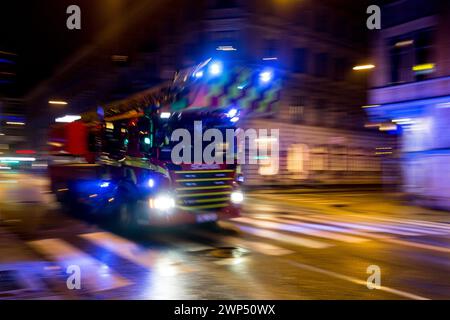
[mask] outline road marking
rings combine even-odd
[[[35,250],[46,257],[59,264],[64,268],[64,273],[68,266],[74,265],[79,266],[81,271],[81,289],[87,288],[94,291],[100,291],[113,289],[122,287],[133,284],[130,281],[114,273],[108,266],[68,243],[60,239],[45,239],[41,240],[31,241],[27,243]]]
[[[407,220],[379,217],[375,217],[371,216],[369,219],[381,221],[386,221],[399,223],[404,224],[408,224],[416,226],[420,226],[426,228],[430,228],[442,230],[447,233],[450,232],[450,225],[448,225],[444,223],[433,222],[421,220],[413,220],[405,219]],[[357,215],[358,217],[361,215]]]
[[[406,246],[435,251],[447,253],[450,253],[450,248],[431,245],[410,241],[395,239],[389,236],[367,232],[358,231],[360,235],[364,236],[368,238],[374,239],[385,242],[399,244]],[[324,220],[315,218],[307,217],[296,217],[290,216],[289,219],[292,218],[296,220],[306,220],[316,222],[333,224],[334,225],[341,225],[341,223],[330,220]]]
[[[367,285],[367,281],[360,280],[354,277],[348,276],[331,271],[312,266],[293,261],[289,260],[284,260],[285,262],[290,264],[301,269],[310,271],[326,275],[342,280],[346,281],[365,286]],[[411,293],[405,291],[399,290],[385,286],[380,286],[380,288],[373,290],[378,290],[386,292],[403,297],[415,300],[430,300],[430,299],[422,296]]]
[[[305,221],[298,219],[291,219],[285,216],[280,216],[276,217],[263,215],[255,215],[254,218],[273,221],[277,222],[293,224],[294,225],[306,227],[314,229],[325,230],[330,232],[345,233],[354,235],[358,236],[367,237],[367,233],[351,229],[330,224],[325,221],[321,221],[318,219],[305,219]],[[315,223],[309,223],[314,220]]]
[[[278,256],[294,253],[294,251],[290,250],[274,245],[268,243],[252,241],[244,239],[231,236],[222,236],[211,232],[203,231],[196,231],[194,233],[204,237],[211,238],[216,238],[220,236],[220,240],[227,243],[231,244],[235,246],[242,247],[265,255]]]
[[[121,257],[149,270],[155,270],[153,269],[163,270],[162,265],[165,268],[171,268],[170,276],[181,272],[189,272],[193,270],[186,266],[182,265],[177,261],[172,261],[162,256],[161,253],[156,250],[145,248],[131,241],[108,232],[96,232],[94,233],[80,234],[79,236],[116,254]]]
[[[450,248],[431,245],[415,242],[397,239],[389,238],[388,239],[384,239],[385,242],[387,242],[404,245],[405,246],[415,247],[417,248],[435,251],[447,253],[450,253]]]
[[[366,223],[354,222],[348,222],[344,220],[339,220],[335,218],[320,216],[322,215],[317,215],[318,218],[315,220],[322,223],[326,223],[357,230],[363,230],[371,232],[375,232],[393,234],[397,235],[410,236],[417,236],[420,234],[415,233],[399,231],[400,230],[392,230],[394,229],[380,227]],[[290,215],[289,219],[300,220],[307,220],[303,218],[305,217],[291,216]]]
[[[96,232],[92,233],[88,233],[79,235],[80,237],[89,241],[116,254],[121,257],[141,266],[145,268],[150,269],[154,266],[159,254],[156,250],[146,249],[137,245],[137,244],[126,239],[108,232]]]
[[[428,235],[443,235],[448,233],[441,230],[439,231],[430,229],[430,227],[423,225],[419,225],[422,227],[418,229],[417,225],[405,226],[407,224],[407,220],[402,221],[402,220],[383,219],[375,217],[361,217],[367,220],[359,220],[358,223],[361,224],[379,227],[387,230],[386,232],[401,234],[401,232],[405,232],[404,236],[405,235],[413,236]],[[397,224],[389,224],[381,223],[377,222],[377,221],[394,222]],[[338,221],[347,221],[341,219]],[[349,216],[354,216],[353,214]],[[360,217],[359,215],[355,217]],[[374,222],[373,220],[378,220]]]
[[[372,223],[374,222],[369,220],[397,222],[402,224],[417,225],[425,228],[429,226],[431,228],[444,230],[443,233],[439,230],[432,230],[416,229],[412,227],[410,228],[403,226],[391,226],[391,228],[396,229],[410,231],[416,231],[421,233],[439,235],[443,235],[448,234],[447,231],[450,230],[450,224],[428,221],[421,220],[403,219],[398,219],[382,217],[369,216],[358,214],[350,214],[347,216],[351,216],[361,218],[368,219],[367,223]],[[397,232],[397,234],[409,236],[419,236],[416,234],[401,234],[401,232]],[[286,211],[294,212],[291,208]],[[304,202],[302,198],[298,203]],[[372,213],[377,214],[377,211]],[[307,210],[311,208],[306,208]],[[278,200],[282,200],[281,198]]]
[[[300,246],[317,249],[321,249],[331,247],[332,245],[327,243],[298,236],[293,236],[277,232],[264,229],[253,228],[253,227],[241,225],[237,223],[225,222],[221,222],[221,224],[225,225],[229,224],[237,228],[241,231],[255,236],[260,237],[271,239],[276,241],[283,242],[293,245]]]
[[[278,223],[269,221],[265,221],[243,217],[232,220],[235,221],[242,222],[248,224],[259,227],[279,230],[298,233],[339,241],[353,243],[360,243],[364,242],[369,241],[368,239],[357,237],[339,234],[310,228],[283,223]]]

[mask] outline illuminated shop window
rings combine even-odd
[[[290,177],[297,179],[304,179],[308,178],[309,172],[309,160],[310,156],[309,147],[305,144],[294,144],[289,147],[287,157],[287,170],[291,173]]]
[[[313,147],[311,151],[311,170],[316,171],[323,171],[327,169],[327,159],[328,157],[327,152],[327,148],[325,147]]]
[[[346,148],[342,146],[338,146],[334,145],[330,147],[329,169],[333,171],[342,171],[347,169],[347,159]]]

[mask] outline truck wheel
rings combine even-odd
[[[209,221],[211,222],[206,222],[198,224],[199,227],[205,230],[212,231],[216,231],[220,230],[220,226],[218,225],[217,221]]]
[[[126,230],[131,230],[136,228],[137,226],[136,216],[135,211],[135,206],[132,202],[128,201],[123,201],[119,206],[117,214],[117,218],[116,221],[119,228]]]

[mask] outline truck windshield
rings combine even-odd
[[[236,128],[234,124],[226,117],[222,117],[211,114],[199,113],[189,114],[179,113],[172,115],[171,119],[164,120],[162,119],[156,134],[156,138],[160,147],[159,157],[161,160],[170,161],[173,147],[179,143],[178,141],[171,141],[172,133],[177,129],[185,129],[190,133],[191,141],[190,145],[191,149],[191,163],[194,163],[193,155],[195,122],[201,121],[202,127],[202,136],[209,129],[218,129],[222,134],[222,141],[209,141],[202,141],[202,150],[211,143],[215,143],[215,153],[213,155],[221,156],[217,153],[220,153],[223,157],[223,161],[225,164],[225,152],[227,151],[228,145],[226,142],[226,130],[229,129],[235,130]],[[232,152],[235,153],[237,148],[236,145],[236,138],[234,138],[234,148]]]

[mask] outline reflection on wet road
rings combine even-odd
[[[446,213],[405,206],[393,200],[388,200],[380,193],[357,191],[350,192],[281,194],[265,192],[252,192],[248,194],[243,217],[220,223],[216,227],[197,226],[162,229],[143,229],[132,233],[121,231],[85,218],[70,216],[62,211],[48,192],[47,180],[43,177],[21,173],[0,173],[0,273],[12,275],[13,290],[0,289],[0,298],[43,298],[193,299],[405,299],[450,298],[450,280],[446,276],[450,266],[450,219]],[[366,285],[367,269],[370,265],[378,265],[381,271],[381,289],[369,290]],[[79,266],[82,274],[80,290],[68,290],[66,283],[68,277],[67,268],[73,265]]]

